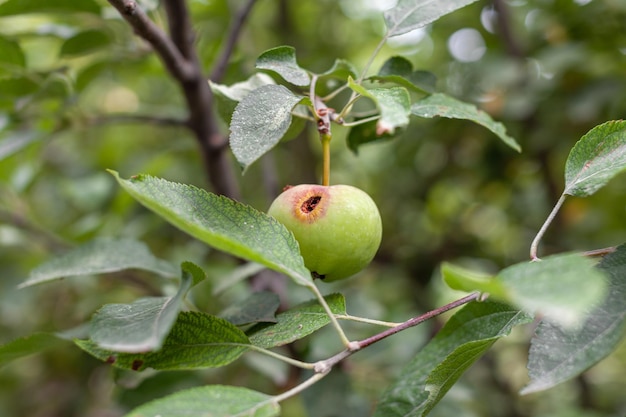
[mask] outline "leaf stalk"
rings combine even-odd
[[[312,283],[309,287],[316,297],[330,319],[331,323],[338,333],[343,345],[347,347],[351,344],[344,331],[328,304],[319,290],[316,285]]]
[[[537,234],[531,244],[530,249],[530,257],[532,261],[538,261],[540,260],[537,255],[538,250],[538,246],[541,240],[547,229],[552,222],[555,218],[557,214],[564,202],[567,194],[563,193],[557,202]]]

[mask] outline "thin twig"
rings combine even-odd
[[[583,252],[583,255],[587,257],[602,257],[615,252],[618,248],[614,246],[610,247],[593,250]]]
[[[327,102],[333,99],[339,94],[350,87],[347,83],[336,89],[321,99],[325,102]]]
[[[379,320],[365,318],[346,314],[345,315],[339,314],[334,316],[338,319],[350,321],[370,324],[377,325],[385,327],[395,327],[401,324],[401,323],[381,321]]]
[[[165,0],[163,3],[165,8],[168,22],[170,37],[185,59],[192,61],[195,55],[194,44],[194,40],[195,36],[192,29],[189,12],[188,11],[186,1],[176,0]]]
[[[509,55],[514,57],[519,60],[525,60],[525,55],[523,49],[513,34],[511,25],[510,12],[508,5],[502,0],[493,0],[493,5],[496,12],[498,25],[498,30],[505,45]]]
[[[343,126],[350,127],[351,127],[363,124],[377,120],[381,118],[381,116],[380,115],[376,115],[370,117],[361,119],[351,122],[347,122],[343,123]]]
[[[361,84],[363,81],[375,59],[378,55],[387,41],[389,37],[389,30],[386,35],[381,40],[372,53],[360,74],[356,82],[357,84]]]
[[[241,346],[245,347],[249,349],[273,358],[279,360],[296,367],[303,369],[314,369],[315,364],[301,361],[282,355],[271,350],[262,348],[251,344],[242,344]]]
[[[21,212],[0,209],[0,223],[10,224],[16,228],[34,236],[33,241],[54,252],[61,252],[70,248],[72,246],[60,237],[37,224],[25,216],[26,208],[24,207],[20,207]]]
[[[420,316],[415,317],[393,328],[389,329],[371,337],[365,339],[358,342],[359,348],[363,348],[386,338],[399,332],[415,326],[443,313],[460,306],[476,300],[482,299],[483,295],[480,293],[476,292],[438,308],[428,312]]]
[[[311,377],[295,387],[283,393],[270,398],[270,400],[274,402],[278,403],[284,400],[292,397],[303,391],[317,382],[327,375],[327,373],[321,373],[317,372],[311,376]]]
[[[229,30],[223,49],[211,73],[210,78],[213,82],[220,82],[224,76],[228,63],[241,34],[245,23],[257,0],[248,0],[246,4],[240,9],[234,18]]]
[[[136,1],[130,0],[108,0],[110,4],[118,10],[121,15],[130,25],[134,30],[137,35],[145,40],[154,48],[158,55],[164,63],[169,72],[178,80],[188,80],[192,75],[194,70],[190,63],[186,61],[178,48],[167,36],[145,13],[139,6]]]
[[[92,117],[88,119],[88,123],[92,125],[102,125],[116,123],[140,123],[160,126],[183,127],[189,127],[187,120],[176,118],[161,117],[148,115],[126,114],[111,114],[109,115],[104,115]]]
[[[335,329],[338,334],[343,345],[349,349],[351,343],[347,337],[344,331],[328,304],[319,290],[315,284],[310,284],[309,288],[314,294],[318,300],[318,301],[328,316],[332,325]]]

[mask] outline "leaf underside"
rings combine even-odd
[[[183,304],[183,300],[186,294],[193,285],[205,278],[204,273],[198,266],[186,261],[182,266],[182,277],[179,289],[175,295],[170,297],[148,297],[139,299],[130,304],[107,304],[95,313],[90,323],[90,339],[102,348],[121,352],[138,353],[160,349],[174,323]]]
[[[445,15],[472,3],[478,0],[448,0],[444,1],[438,0],[399,0],[395,6],[384,13],[384,17],[387,28],[387,36],[391,37],[399,35],[421,28]]]
[[[539,313],[548,321],[566,326],[574,326],[582,320],[595,305],[600,302],[606,293],[607,287],[604,272],[594,267],[594,261],[577,253],[565,253],[546,257],[538,262],[524,262],[513,265],[501,271],[496,277],[496,281],[500,283],[506,292],[506,301],[532,314]]]
[[[177,320],[165,340],[161,349],[157,351],[144,353],[122,353],[100,348],[92,340],[80,340],[74,341],[79,347],[93,356],[118,368],[139,371],[149,368],[160,370],[176,370],[195,369],[225,366],[239,358],[248,349],[249,341],[245,334],[238,328],[224,319],[197,312],[183,312],[178,315]]]
[[[100,274],[120,271],[128,269],[139,269],[151,272],[167,277],[174,277],[178,274],[176,268],[170,263],[155,257],[144,243],[128,238],[99,238],[78,247],[47,262],[32,270],[28,279],[19,286],[21,288],[67,277]]]
[[[511,137],[506,133],[506,129],[502,123],[494,121],[489,114],[479,109],[472,104],[466,103],[441,93],[436,93],[414,103],[411,107],[411,113],[419,117],[432,118],[438,116],[448,118],[470,120],[486,128],[498,136],[506,145],[519,152],[521,151],[520,145]]]
[[[609,290],[606,297],[587,317],[580,327],[567,328],[545,321],[540,323],[531,342],[528,365],[530,380],[529,384],[522,390],[522,394],[542,391],[575,377],[610,354],[626,335],[626,246],[622,245],[613,253],[606,256],[597,267],[606,273],[609,285]]]

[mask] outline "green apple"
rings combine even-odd
[[[301,184],[287,189],[275,199],[267,212],[290,230],[298,242],[306,267],[311,271],[313,276],[328,282],[346,278],[360,271],[370,263],[379,248],[382,236],[382,222],[377,206],[368,194],[356,187],[345,185],[321,186],[323,185]]]

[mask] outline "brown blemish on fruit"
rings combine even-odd
[[[294,187],[295,186],[291,185],[287,184],[289,185],[285,185],[282,190],[282,192],[286,191]]]
[[[313,223],[319,218],[324,216],[328,203],[329,193],[324,187],[320,186],[301,192],[295,192],[292,198],[293,204],[293,210],[294,216],[302,222]]]
[[[321,201],[322,197],[318,195],[315,195],[306,200],[301,206],[301,210],[305,213],[311,213],[319,203]]]

